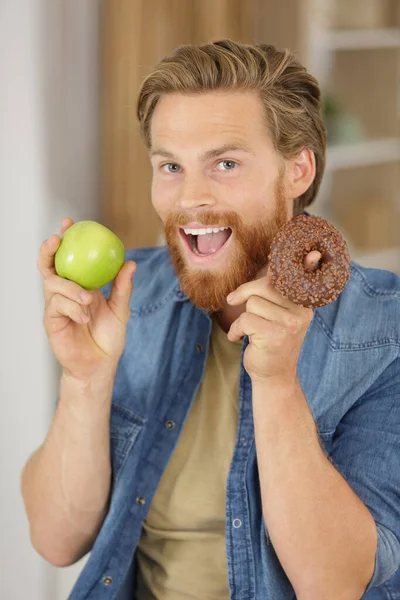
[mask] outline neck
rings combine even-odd
[[[246,303],[238,306],[231,306],[226,303],[218,313],[215,313],[215,317],[223,330],[227,333],[229,330],[232,324],[242,313],[246,311]],[[267,273],[268,267],[266,266],[259,272],[255,278],[255,280],[265,277]]]
[[[233,322],[247,309],[245,304],[238,306],[231,306],[227,304],[218,312],[214,314],[215,318],[222,329],[227,333],[229,330]]]

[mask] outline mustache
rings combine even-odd
[[[182,211],[180,212],[169,212],[166,219],[166,226],[178,226],[182,227],[188,223],[193,221],[205,226],[212,225],[218,223],[232,228],[240,226],[242,224],[242,220],[234,211],[220,212],[212,212],[208,211],[189,215]]]

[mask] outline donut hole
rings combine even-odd
[[[317,249],[313,249],[306,253],[303,260],[303,264],[305,271],[311,273],[320,270],[322,266],[326,261],[324,259],[324,255],[322,251]]]

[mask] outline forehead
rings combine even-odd
[[[222,141],[229,138],[246,141],[251,140],[255,143],[259,140],[265,144],[268,138],[262,103],[256,92],[252,91],[215,91],[198,94],[169,93],[160,99],[153,114],[150,131],[151,135],[152,146],[168,141],[188,145],[195,139],[197,143],[201,144],[203,139],[209,143],[210,139],[218,138]]]

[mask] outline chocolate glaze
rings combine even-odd
[[[268,259],[274,285],[281,294],[293,302],[308,308],[317,308],[333,302],[343,290],[350,277],[350,267],[351,261],[347,244],[339,231],[328,221],[321,217],[310,215],[299,215],[288,222],[277,233],[273,241]],[[304,265],[304,260],[307,254],[314,250],[319,251],[322,255],[319,267],[314,271],[307,271]]]

